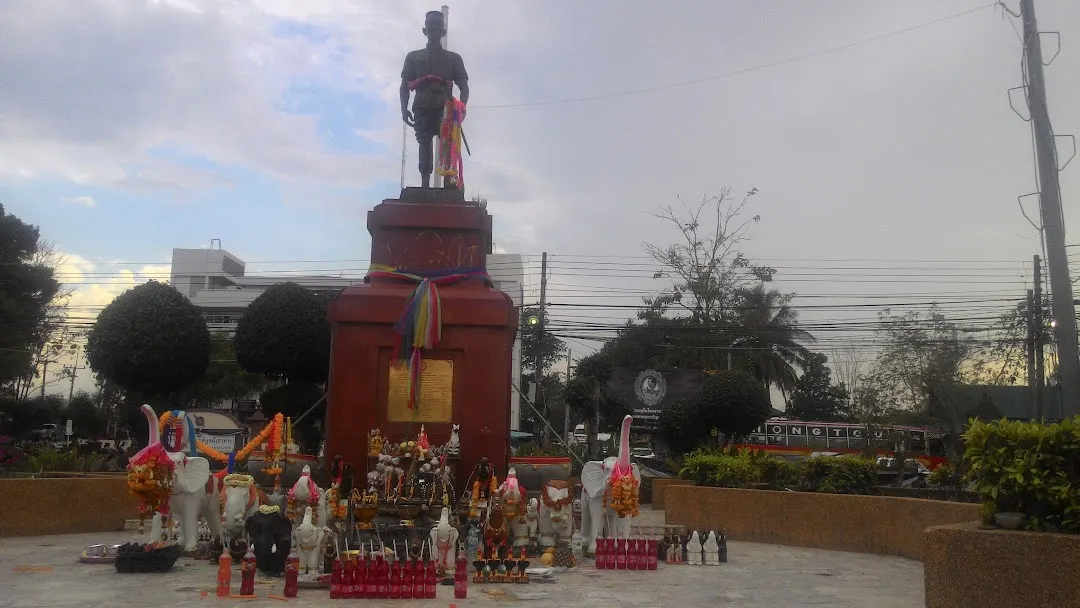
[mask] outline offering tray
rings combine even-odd
[[[303,589],[328,589],[330,586],[330,579],[331,575],[327,574],[302,574],[298,576],[298,588]]]
[[[115,562],[117,553],[121,545],[103,545],[99,544],[89,546],[80,554],[79,561],[86,564],[111,564]]]

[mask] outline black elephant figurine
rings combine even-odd
[[[257,512],[248,518],[245,525],[246,532],[254,546],[257,569],[267,574],[279,576],[284,574],[286,561],[291,549],[292,537],[292,522],[278,510],[270,513]]]

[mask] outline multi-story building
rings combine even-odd
[[[337,291],[364,280],[360,276],[340,277],[320,275],[270,274],[247,275],[244,261],[222,249],[173,249],[170,283],[204,311],[208,326],[214,331],[233,331],[247,306],[267,288],[277,283],[292,282],[317,292]],[[521,256],[516,254],[493,254],[487,256],[488,272],[496,288],[510,296],[520,315],[524,296],[524,265]],[[518,392],[513,390],[511,406],[511,428],[518,431],[520,416],[520,400]],[[521,339],[515,341],[513,353],[513,375],[516,383],[521,364]]]

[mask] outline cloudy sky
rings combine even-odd
[[[1021,84],[1019,23],[981,0],[754,0],[484,2],[460,0],[451,5],[449,46],[464,57],[473,91],[465,127],[474,156],[466,158],[466,189],[488,198],[500,251],[552,254],[555,295],[569,301],[580,284],[632,297],[648,273],[618,272],[606,277],[579,268],[601,259],[637,263],[643,241],[671,242],[677,235],[648,215],[657,205],[699,200],[729,185],[736,193],[758,188],[751,213],[762,215],[748,253],[780,267],[779,286],[807,295],[885,296],[974,293],[1023,296],[1025,264],[1039,249],[1038,234],[1021,214],[1016,197],[1035,191],[1029,125],[1011,110],[1007,90]],[[171,248],[205,246],[212,238],[249,263],[249,271],[328,270],[362,273],[369,251],[364,212],[399,189],[402,135],[396,92],[404,54],[423,45],[422,16],[438,4],[396,0],[7,0],[0,4],[0,199],[8,211],[34,224],[69,257],[63,276],[78,288],[74,303],[89,315],[125,287],[166,271]],[[1080,4],[1072,0],[1037,0],[1041,29],[1060,31],[1061,52],[1047,69],[1051,116],[1060,135],[1080,128]],[[1080,162],[1061,174],[1068,234],[1080,235]],[[927,281],[873,279],[874,268],[929,268],[940,262]],[[807,320],[851,318],[851,312],[806,310]],[[415,184],[415,141],[409,136],[406,180]],[[1048,58],[1057,47],[1054,36],[1043,37]],[[1038,217],[1034,199],[1024,199],[1029,215]],[[1062,160],[1072,151],[1063,139]]]

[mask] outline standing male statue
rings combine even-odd
[[[468,77],[461,56],[442,48],[441,41],[446,32],[443,14],[438,11],[427,12],[423,32],[429,40],[425,48],[409,52],[404,61],[399,92],[402,117],[405,123],[413,127],[419,146],[419,167],[423,188],[428,188],[434,167],[433,152],[433,138],[438,134],[446,102],[453,97],[453,87],[456,82],[460,92],[460,101],[464,104],[468,102],[469,96]],[[408,107],[410,94],[415,91],[411,113]]]

